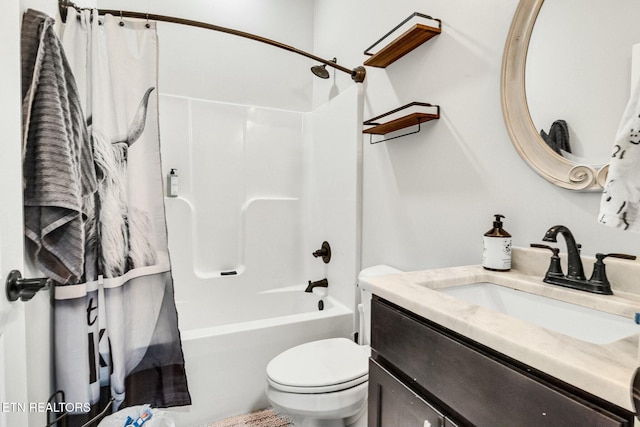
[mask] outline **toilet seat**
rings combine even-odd
[[[370,346],[360,346],[347,338],[333,338],[303,344],[289,349],[272,359],[267,368],[267,379],[270,386],[281,391],[293,393],[310,394],[334,392],[354,387],[368,381],[368,359],[370,355]]]

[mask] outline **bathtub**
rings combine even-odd
[[[205,299],[193,299],[188,302],[177,301],[179,320],[189,388],[193,405],[182,408],[172,408],[171,412],[178,427],[205,426],[209,422],[269,406],[264,392],[266,385],[265,372],[267,363],[279,353],[293,346],[309,341],[333,337],[350,337],[352,330],[352,311],[331,297],[304,292],[305,285],[267,290],[248,296],[229,298],[228,304],[216,304],[216,309],[209,308]],[[324,307],[320,311],[318,304],[322,298]]]

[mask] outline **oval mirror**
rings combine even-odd
[[[507,129],[516,150],[526,163],[545,179],[563,188],[585,191],[600,191],[604,185],[608,166],[589,163],[575,156],[565,157],[555,152],[541,137],[531,118],[525,88],[525,73],[528,49],[533,28],[544,0],[520,0],[512,22],[505,46],[502,65],[501,90],[502,111]],[[615,135],[615,128],[610,133]]]

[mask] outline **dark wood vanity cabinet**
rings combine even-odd
[[[372,302],[372,353],[369,378],[369,427],[411,427],[467,425],[513,427],[572,426],[634,426],[632,413],[533,369],[382,299],[375,296]]]
[[[443,426],[454,427],[455,423],[450,420],[426,399],[417,394],[374,360],[370,360],[369,367],[369,412],[368,427],[399,426],[441,427]]]

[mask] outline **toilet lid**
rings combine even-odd
[[[366,346],[361,346],[346,338],[332,338],[303,344],[287,350],[275,357],[267,366],[267,378],[272,386],[284,391],[301,392],[323,392],[339,390],[359,384],[367,380],[368,376],[368,359],[370,355],[370,348]]]

